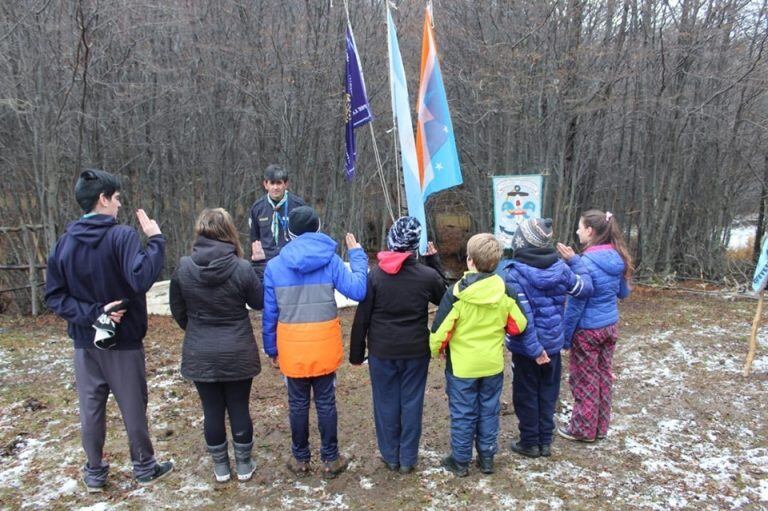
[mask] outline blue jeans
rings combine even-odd
[[[322,376],[305,378],[294,378],[286,377],[286,384],[288,395],[292,441],[292,453],[295,459],[302,462],[310,460],[311,456],[309,441],[309,410],[311,393],[313,395],[318,419],[318,427],[321,438],[321,461],[333,461],[338,458],[337,419],[337,413],[335,399],[335,373]]]
[[[520,443],[523,447],[530,447],[538,445],[548,445],[552,443],[554,427],[554,414],[559,392],[561,372],[561,353],[549,355],[550,363],[539,366],[534,360],[519,354],[513,354],[513,401],[516,415],[519,421]]]
[[[405,359],[381,359],[369,354],[369,368],[371,380],[376,433],[379,450],[385,462],[408,467],[413,466],[417,463],[419,443],[422,429],[422,417],[425,387],[427,378],[430,356]]]
[[[471,461],[473,440],[478,454],[483,457],[492,457],[497,451],[497,440],[499,429],[500,397],[503,386],[503,372],[493,376],[477,378],[460,378],[453,375],[446,369],[446,390],[449,400],[449,407],[451,418],[451,439],[452,455],[455,461],[462,464],[467,464]]]

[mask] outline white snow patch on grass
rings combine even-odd
[[[104,502],[100,502],[93,505],[75,508],[74,511],[107,511],[112,510],[117,508],[117,507]]]
[[[768,501],[768,477],[759,481],[759,487],[758,491],[759,493],[759,500],[763,502]]]
[[[77,480],[68,477],[61,478],[47,484],[43,485],[43,491],[39,492],[32,498],[27,500],[22,504],[22,508],[27,508],[31,507],[38,508],[46,508],[47,504],[65,495],[71,495],[78,489],[79,483]]]

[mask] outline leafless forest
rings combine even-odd
[[[0,265],[26,265],[29,246],[36,246],[39,264],[60,233],[78,213],[71,191],[79,169],[92,165],[118,173],[124,178],[125,212],[141,206],[159,221],[169,240],[167,272],[189,247],[194,216],[205,206],[222,206],[233,212],[245,239],[248,207],[261,192],[262,169],[271,162],[282,162],[292,171],[292,189],[320,210],[329,233],[356,232],[368,249],[378,249],[388,222],[368,128],[358,130],[358,177],[351,184],[343,181],[343,88],[345,12],[343,0],[13,0],[0,3],[0,226],[40,225],[33,233],[0,232]],[[630,237],[641,272],[719,278],[727,269],[724,244],[735,216],[764,212],[768,174],[768,1],[738,0],[434,0],[435,30],[466,184],[432,199],[427,210],[470,215],[472,232],[492,228],[490,176],[497,174],[545,173],[545,213],[553,217],[561,239],[571,239],[580,211],[591,205],[613,211]],[[375,115],[374,127],[391,196],[398,195],[387,70],[384,0],[349,0],[349,11]],[[401,0],[394,12],[412,98],[417,92],[424,1]],[[0,272],[0,289],[26,283],[24,271]],[[22,300],[25,293],[5,294]]]

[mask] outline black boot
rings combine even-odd
[[[521,455],[531,458],[536,458],[540,456],[539,446],[535,445],[527,447],[522,446],[519,442],[514,442],[511,446],[512,451]]]
[[[465,477],[469,475],[468,468],[468,464],[464,463],[460,463],[455,460],[451,454],[442,460],[442,466],[453,473],[458,477]]]
[[[495,470],[494,469],[494,460],[493,456],[484,456],[478,455],[477,460],[476,458],[476,463],[478,467],[483,474],[493,474]]]

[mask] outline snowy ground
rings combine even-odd
[[[267,368],[255,379],[251,405],[255,425],[258,469],[252,482],[218,485],[211,480],[211,465],[202,447],[202,416],[193,388],[178,376],[181,333],[168,318],[152,317],[147,345],[151,427],[159,457],[176,461],[177,471],[154,487],[138,487],[131,478],[125,437],[117,408],[111,401],[108,410],[109,431],[105,455],[112,467],[108,491],[100,495],[85,495],[78,476],[82,458],[69,343],[62,322],[50,316],[36,320],[0,317],[0,509],[65,509],[96,510],[149,508],[208,509],[543,509],[768,509],[768,328],[761,329],[758,353],[750,378],[741,375],[754,303],[639,290],[623,307],[620,343],[615,358],[616,386],[613,423],[607,440],[589,445],[556,440],[551,459],[526,460],[509,452],[508,445],[516,436],[516,421],[512,409],[509,373],[503,397],[502,428],[496,474],[484,477],[474,468],[468,478],[460,480],[438,467],[448,445],[447,403],[443,389],[442,363],[435,360],[428,381],[420,466],[414,474],[400,477],[385,470],[377,460],[367,370],[345,366],[339,371],[338,392],[341,449],[354,459],[348,472],[329,482],[315,475],[296,480],[282,467],[290,448],[284,387],[278,374]],[[567,421],[572,403],[565,373],[558,420]],[[351,324],[351,311],[343,314],[345,332]]]
[[[736,250],[744,248],[750,245],[754,239],[756,229],[754,225],[744,225],[742,226],[738,226],[731,229],[728,247],[729,250]]]

